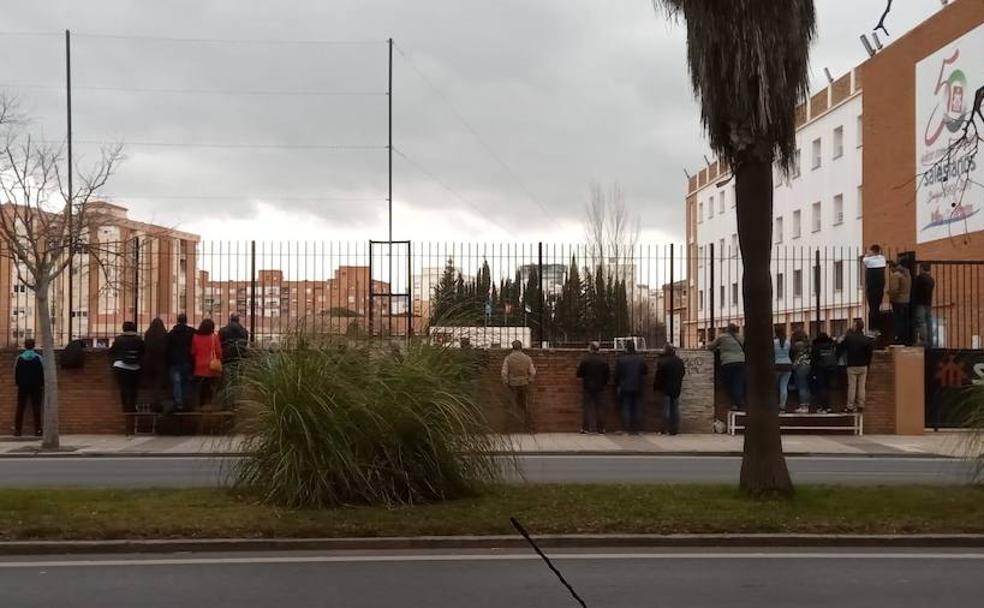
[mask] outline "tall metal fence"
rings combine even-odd
[[[592,340],[610,344],[623,337],[655,348],[669,342],[686,347],[699,347],[731,323],[743,326],[742,261],[737,248],[669,245],[602,246],[538,243],[484,243],[185,241],[149,237],[100,246],[100,255],[81,250],[51,292],[56,343],[78,338],[95,347],[106,346],[129,319],[145,330],[156,317],[170,327],[183,312],[194,325],[209,317],[220,325],[236,314],[258,344],[277,345],[293,332],[389,337],[427,335],[437,341],[481,347],[502,347],[517,339],[529,346],[580,347]],[[853,318],[867,318],[866,277],[859,247],[776,247],[772,264],[774,322],[787,328],[842,335]],[[984,263],[932,262],[932,273],[938,281],[933,311],[938,345],[954,348],[980,348],[980,283]],[[39,333],[33,295],[19,279],[15,262],[6,259],[8,272],[0,268],[0,282],[7,281],[6,346],[14,346]],[[906,252],[886,251],[887,258],[900,258],[915,271],[915,258]],[[886,294],[882,308],[891,308]]]

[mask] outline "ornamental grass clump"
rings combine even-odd
[[[417,342],[397,348],[370,341],[314,341],[301,337],[279,352],[259,353],[243,367],[237,412],[248,455],[236,464],[232,475],[238,487],[254,492],[266,503],[289,507],[325,507],[354,504],[373,505],[401,505],[447,500],[475,494],[500,480],[503,470],[494,455],[506,446],[492,431],[473,395],[478,366],[470,354]]]

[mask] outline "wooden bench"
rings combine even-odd
[[[158,422],[162,420],[175,420],[179,428],[183,427],[185,421],[194,421],[194,432],[189,434],[202,434],[204,423],[210,420],[217,420],[222,428],[228,427],[234,420],[235,412],[226,410],[206,411],[175,412],[167,414],[145,410],[139,410],[135,412],[125,412],[124,415],[127,421],[127,435],[156,435],[158,431]],[[149,431],[140,429],[146,429],[149,423]],[[180,432],[174,434],[185,434]]]
[[[862,436],[864,431],[863,424],[863,414],[855,412],[842,412],[838,413],[779,413],[780,431],[833,431],[850,432],[855,435]],[[738,420],[748,415],[745,411],[730,411],[728,417],[728,426],[729,434],[733,436],[740,430],[745,430],[746,426]],[[828,424],[837,420],[847,421],[851,424],[842,424],[838,425]],[[805,424],[803,420],[818,421],[822,424]]]

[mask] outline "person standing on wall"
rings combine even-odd
[[[832,379],[838,368],[837,343],[825,332],[820,332],[812,344],[810,354],[814,387],[812,398],[816,406],[816,413],[827,413],[831,412],[830,393]]]
[[[677,354],[676,349],[668,343],[658,361],[654,381],[654,389],[662,394],[664,399],[664,418],[666,422],[666,430],[672,437],[679,433],[679,401],[682,391],[682,383],[686,373],[686,369],[683,361]]]
[[[17,358],[15,365],[15,384],[17,388],[17,398],[15,418],[14,436],[19,438],[22,434],[24,411],[29,400],[31,407],[34,429],[34,435],[38,437],[42,436],[42,418],[44,374],[41,356],[34,350],[36,345],[35,340],[26,338],[24,345],[25,349]]]
[[[166,348],[169,376],[175,408],[179,411],[185,410],[189,405],[189,399],[191,391],[191,380],[193,368],[193,359],[191,353],[191,348],[195,330],[187,324],[187,317],[186,313],[180,313],[177,318],[177,324],[168,332]]]
[[[229,316],[228,324],[220,329],[218,335],[222,346],[223,356],[223,363],[227,368],[235,366],[247,353],[249,346],[249,332],[240,324],[240,316],[234,313]]]
[[[775,368],[777,381],[778,397],[778,406],[780,413],[784,412],[788,398],[789,383],[792,375],[792,360],[790,354],[791,345],[786,336],[786,331],[784,326],[779,326],[775,328],[774,348]]]
[[[644,379],[648,372],[644,357],[636,352],[636,346],[634,341],[627,341],[625,353],[618,357],[615,368],[615,383],[619,402],[622,426],[622,431],[637,436],[642,430],[642,421],[640,403]]]
[[[908,269],[902,264],[893,261],[889,263],[889,270],[888,293],[893,312],[894,338],[895,343],[907,345],[911,344],[910,327],[910,299],[912,284],[912,279]]]
[[[847,402],[846,411],[851,412],[863,411],[865,405],[866,391],[866,382],[868,371],[873,355],[873,341],[864,334],[865,325],[861,319],[857,319],[853,327],[837,347],[837,353],[846,355],[847,371]]]
[[[810,409],[812,393],[811,389],[812,369],[811,344],[808,335],[801,329],[794,331],[791,341],[790,356],[792,363],[792,371],[794,384],[797,392],[798,402],[796,413],[809,413]]]
[[[152,321],[144,335],[144,341],[145,349],[141,372],[143,384],[149,393],[149,403],[162,406],[167,382],[167,330],[162,320],[157,316]]]
[[[530,386],[536,376],[536,369],[531,358],[523,352],[523,345],[521,341],[517,340],[512,342],[512,350],[509,355],[504,358],[501,371],[502,382],[509,388],[512,395],[514,408],[522,415],[525,431],[531,434],[535,432],[534,421],[529,400]]]
[[[732,402],[732,410],[740,411],[744,409],[745,399],[745,351],[742,337],[738,335],[738,326],[731,322],[727,327],[726,332],[720,335],[709,345],[708,349],[719,353],[721,362],[722,378]]]
[[[866,298],[868,305],[868,324],[869,330],[873,331],[877,329],[880,310],[884,296],[886,279],[885,274],[887,263],[879,245],[873,243],[862,260],[865,269],[865,284]]]
[[[119,387],[123,412],[131,413],[135,412],[136,408],[141,375],[141,367],[144,357],[145,346],[143,338],[137,333],[137,326],[135,322],[127,321],[122,326],[123,333],[115,338],[109,350],[109,354]]]
[[[223,373],[222,354],[222,347],[219,339],[215,332],[215,325],[212,320],[206,318],[201,323],[192,340],[191,353],[194,364],[194,376],[197,386],[199,408],[211,406],[216,383]]]
[[[580,362],[577,369],[576,376],[582,380],[582,423],[581,434],[594,433],[605,433],[604,411],[602,405],[602,391],[608,384],[610,377],[610,371],[609,364],[600,353],[600,346],[598,342],[592,342],[589,346],[589,353]]]
[[[911,299],[913,318],[914,344],[927,347],[932,349],[935,345],[931,316],[933,297],[935,286],[935,281],[931,274],[931,266],[922,262],[919,266],[919,272],[913,281]]]

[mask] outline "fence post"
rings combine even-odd
[[[674,244],[670,243],[669,268],[669,277],[670,281],[669,298],[669,309],[668,313],[669,321],[669,336],[668,340],[671,344],[674,337],[674,312],[675,308],[674,301],[675,284],[674,277]],[[676,346],[681,348],[684,346],[683,333],[681,330],[681,338]]]
[[[256,341],[256,300],[257,296],[256,291],[257,287],[256,278],[257,280],[256,269],[256,240],[250,241],[250,283],[249,318],[250,334],[249,338],[251,343]]]
[[[133,292],[134,314],[133,321],[138,325],[138,331],[140,326],[139,315],[139,292],[140,270],[140,240],[138,236],[134,238],[134,281]]]
[[[544,316],[545,300],[543,288],[544,283],[543,278],[543,242],[538,242],[538,309],[539,329],[538,334],[540,343],[538,348],[542,348],[546,336],[544,320]]]
[[[813,335],[814,339],[822,329],[821,322],[821,280],[822,276],[820,251],[818,248],[815,252],[814,286],[815,294],[815,305],[816,331]]]
[[[713,341],[716,332],[715,315],[715,292],[717,289],[715,278],[715,252],[714,243],[709,243],[710,265],[710,291],[709,301],[710,309],[709,326],[707,336],[707,341]]]

